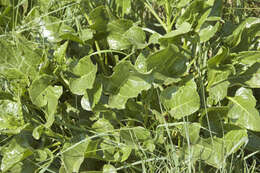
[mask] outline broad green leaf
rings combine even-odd
[[[207,90],[209,93],[208,102],[210,105],[219,103],[222,100],[227,96],[228,88],[230,84],[228,78],[232,73],[232,69],[228,66],[224,68],[210,68],[208,71],[208,83]]]
[[[138,49],[144,49],[142,48],[146,47],[146,41],[145,43],[146,37],[145,33],[140,27],[136,26],[133,26],[127,30],[124,34],[124,35],[129,41],[131,43]]]
[[[119,160],[121,162],[123,162],[127,160],[129,158],[132,151],[132,149],[131,148],[127,146],[122,146],[124,147],[120,147],[120,152],[119,150],[120,158],[116,160]]]
[[[76,42],[82,44],[84,44],[84,41],[79,38],[76,34],[66,33],[62,33],[64,34],[60,34],[59,37],[60,38],[63,40],[67,40]]]
[[[130,48],[131,44],[131,43],[124,34],[126,31],[132,27],[132,21],[126,20],[116,20],[109,23],[108,24],[107,29],[109,33],[108,38],[107,36],[107,41],[110,48],[110,49],[121,50]],[[128,33],[131,34],[131,33],[132,32]],[[133,41],[135,41],[134,39]]]
[[[45,95],[46,91],[48,88],[51,83],[52,85],[52,83],[54,79],[52,76],[47,75],[43,75],[41,76],[40,76],[36,79],[33,82],[29,89],[29,93],[32,103],[39,107],[45,106],[47,104],[47,100],[45,99]]]
[[[40,18],[34,18],[33,22],[29,22],[32,26],[33,27],[37,26],[38,28],[39,33],[41,36],[41,37],[46,39],[50,42],[58,42],[62,40],[63,39],[59,37],[65,34],[72,33],[74,33],[75,32],[73,28],[65,24],[63,21],[56,17],[48,15]]]
[[[82,108],[88,111],[92,111],[92,110],[99,101],[101,97],[102,91],[102,85],[101,80],[96,80],[94,84],[92,89],[87,89],[87,91],[84,95],[81,100],[81,104]]]
[[[127,79],[130,75],[129,71],[131,70],[131,64],[128,62],[122,62],[115,66],[113,70],[114,72],[111,77],[107,78],[106,78],[102,81],[105,83],[104,88],[104,90],[106,93],[117,94],[121,86],[125,83],[126,83]]]
[[[127,80],[121,87],[116,95],[113,95],[109,97],[109,106],[112,108],[123,109],[125,106],[125,104],[129,98],[133,98],[138,96],[139,93],[144,90],[149,90],[147,89],[151,88],[152,78],[149,76],[136,73],[131,73]]]
[[[47,106],[45,110],[46,110],[45,117],[46,115],[46,122],[45,126],[46,128],[50,127],[53,123],[55,119],[54,118],[54,114],[56,111],[58,103],[58,99],[59,99],[63,92],[63,90],[62,86],[49,86],[45,93],[45,98],[47,101]]]
[[[225,149],[226,155],[229,155],[238,151],[241,146],[247,144],[248,140],[247,130],[246,129],[242,129],[238,128],[234,129],[231,128],[231,130],[225,134],[223,140],[225,141],[225,145],[226,151]]]
[[[161,37],[162,36],[158,33],[156,32],[152,34],[149,38],[148,44],[159,44],[159,40]]]
[[[200,108],[200,98],[197,92],[197,88],[196,84],[193,80],[188,81],[185,85],[180,87],[174,86],[169,87],[162,91],[160,98],[161,101],[166,108],[170,112],[171,116],[177,119],[190,115],[195,112]]]
[[[219,67],[221,64],[225,64],[224,63],[229,57],[229,49],[225,48],[226,47],[221,47],[218,52],[216,56],[215,54],[215,56],[210,58],[207,63],[209,64],[207,65],[211,68]]]
[[[194,0],[185,10],[183,14],[179,17],[176,24],[177,26],[178,27],[185,22],[187,22],[191,24],[195,23],[200,17],[209,7],[209,4],[208,6],[207,1],[201,0]]]
[[[248,149],[250,151],[254,152],[258,150],[260,150],[260,136],[253,133],[249,132],[248,136],[249,140],[247,144],[246,149]]]
[[[80,36],[81,40],[86,41],[92,39],[94,35],[94,31],[90,29],[83,29],[81,32],[81,38]]]
[[[250,87],[253,88],[260,88],[260,62],[256,63],[249,68],[246,72],[241,75],[244,79],[249,78],[249,79],[245,81],[245,84]]]
[[[111,164],[107,164],[103,166],[103,173],[117,173],[117,172],[114,166],[110,165]]]
[[[199,137],[201,125],[198,123],[183,123],[185,124],[179,125],[176,127],[180,129],[180,131],[181,135],[187,139],[189,139],[190,143],[195,144],[199,141],[200,135]]]
[[[243,51],[245,52],[240,52],[236,58],[237,60],[238,61],[243,64],[246,65],[251,66],[256,63],[258,63],[256,62],[260,63],[260,51]]]
[[[210,13],[210,17],[221,17],[223,12],[222,13],[223,9],[223,6],[224,2],[220,0],[214,0],[214,3]]]
[[[131,11],[131,0],[116,0],[116,2],[117,6],[121,8],[122,9],[123,17],[124,15],[125,14],[129,14]]]
[[[226,106],[221,106],[223,107],[211,107],[206,110],[203,111],[201,116],[200,121],[201,126],[211,131],[204,130],[203,132],[205,136],[210,137],[211,135],[215,135],[218,137],[222,137],[224,132],[223,126],[227,121],[227,114],[229,110],[230,109]]]
[[[115,160],[119,158],[114,158],[117,157],[118,153],[117,155],[116,150],[115,144],[112,143],[110,139],[106,140],[105,140],[101,142],[99,146],[102,151],[102,158],[107,161],[117,161]]]
[[[96,8],[89,13],[89,19],[91,20],[91,24],[90,28],[96,30],[96,32],[105,32],[106,30],[109,19],[109,16],[105,6],[100,6]]]
[[[192,1],[190,0],[180,0],[177,5],[177,8],[181,8],[186,6],[187,5]]]
[[[253,65],[248,67],[248,69],[241,74],[236,75],[231,77],[229,80],[232,84],[236,85],[240,85],[252,88],[260,88],[260,63],[258,62],[254,64]]]
[[[237,90],[235,97],[228,97],[228,98],[230,102],[230,109],[228,113],[228,116],[233,124],[240,126],[253,131],[260,131],[260,125],[259,127],[260,119],[259,111],[255,108],[256,104],[256,100],[253,95],[252,90],[241,87],[241,88]]]
[[[205,42],[209,40],[215,35],[218,30],[219,26],[219,22],[217,22],[214,26],[210,25],[210,24],[204,27],[199,31],[200,41],[201,43]]]
[[[51,150],[47,148],[43,148],[45,149],[39,149],[34,152],[38,154],[37,155],[35,159],[38,162],[45,162],[44,167],[45,168],[42,168],[39,172],[39,173],[43,173],[50,170],[49,168],[53,161],[54,160],[54,156]]]
[[[7,100],[0,100],[0,133],[3,134],[17,134],[21,132],[21,130],[25,128],[26,126],[24,123],[21,107],[19,103],[13,101]]]
[[[54,53],[54,57],[55,57],[57,62],[60,64],[65,63],[63,62],[67,62],[65,60],[66,56],[66,52],[68,47],[68,43],[70,42],[66,41],[65,43],[58,47],[56,51]]]
[[[187,59],[185,56],[178,52],[177,48],[171,45],[166,48],[159,51],[149,56],[147,60],[147,67],[148,71],[151,70],[162,74],[168,77],[172,77],[182,75],[186,70],[186,63]]]
[[[84,160],[84,154],[86,150],[88,145],[88,141],[84,140],[77,143],[66,143],[63,148],[61,157],[63,162],[66,173],[71,173],[78,172],[80,167],[80,166]]]
[[[201,139],[199,143],[189,146],[191,147],[186,147],[185,153],[187,158],[190,158],[195,161],[198,160],[203,160],[208,164],[217,168],[221,168],[225,167],[225,162],[227,157],[238,150],[241,146],[247,143],[248,139],[247,135],[247,131],[243,129],[238,129],[236,130],[232,130],[225,134],[224,138],[220,138],[214,137],[212,140],[211,138],[205,139]]]
[[[172,39],[180,35],[187,33],[191,31],[191,25],[189,23],[185,22],[183,22],[177,29],[170,32],[159,38],[159,42],[160,41],[168,39]]]
[[[92,127],[96,132],[105,133],[109,131],[115,130],[114,129],[114,128],[108,120],[104,119],[99,119],[99,120],[95,122],[92,126]]]
[[[86,149],[84,155],[85,158],[94,158],[102,160],[102,158],[97,154],[98,148],[99,142],[100,144],[101,139],[97,139],[99,140],[87,140],[89,141]]]
[[[70,88],[72,92],[73,93],[79,95],[84,95],[86,89],[92,89],[96,77],[97,67],[97,66],[93,64],[90,58],[90,57],[87,56],[79,60],[78,64],[74,67],[72,71],[74,75],[75,75],[78,77],[70,78],[69,83]]]
[[[146,59],[148,55],[147,55],[148,53],[144,51],[142,51],[137,58],[136,62],[135,63],[135,68],[141,73],[146,73],[147,71],[147,66]]]
[[[125,105],[128,99],[131,98],[137,97],[139,93],[144,90],[148,90],[151,86],[153,79],[153,77],[149,74],[143,74],[138,72],[130,62],[122,62],[117,65],[114,69],[114,71],[113,75],[109,78],[105,78],[104,80],[106,80],[106,85],[104,85],[105,89],[104,90],[110,94],[109,100],[108,103],[109,107],[114,108],[121,109],[125,108]]]
[[[148,140],[151,139],[151,134],[149,130],[144,128],[140,126],[136,126],[138,127],[128,128],[121,128],[120,131],[120,136],[124,143],[126,143],[127,146],[134,148],[138,147],[136,146],[138,142],[143,142]]]
[[[253,40],[255,33],[256,35],[255,31],[259,30],[260,24],[260,20],[259,18],[251,17],[247,17],[245,21],[240,24],[233,32],[232,35],[228,36],[225,41],[230,47],[233,47],[238,46],[241,41],[243,41],[242,39],[243,33],[247,32],[247,37],[250,37],[252,41],[252,38]],[[249,40],[245,40],[247,44]],[[245,44],[244,46],[246,46]]]
[[[1,54],[0,63],[0,74],[10,79],[23,79],[27,80],[29,78],[33,79],[37,74],[38,65],[40,64],[41,58],[41,54],[38,53],[42,52],[33,44],[24,38],[18,35],[16,35],[16,41],[15,39],[16,44],[15,44],[10,41],[7,40],[10,38],[4,38],[6,39],[1,38],[0,41],[0,50]]]
[[[34,80],[33,82],[29,89],[29,94],[31,99],[34,104],[40,108],[45,107],[43,108],[45,113],[46,123],[45,125],[47,128],[51,126],[54,121],[54,114],[56,111],[57,106],[59,97],[62,95],[63,91],[63,90],[62,86],[51,86],[50,84],[52,83],[53,79],[53,77],[47,75],[43,75]]]
[[[8,144],[8,145],[1,149],[2,156],[3,156],[1,164],[1,170],[2,172],[6,172],[14,166],[26,158],[33,154],[32,150],[29,147],[27,143],[27,141],[25,141],[20,137],[15,137],[17,138],[13,138]]]
[[[210,13],[211,9],[207,9],[202,15],[199,19],[197,23],[198,23],[195,29],[195,30],[198,34],[199,32],[202,28],[202,27],[205,23],[207,20]]]
[[[24,160],[16,164],[10,169],[9,170],[8,172],[15,173],[24,173],[24,172],[28,173],[37,172],[39,168],[35,165],[31,163],[27,158],[26,160]],[[43,172],[38,172],[41,173]]]

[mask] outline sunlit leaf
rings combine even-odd
[[[21,137],[16,137],[18,138],[14,138],[9,142],[8,146],[5,147],[1,149],[1,152],[3,156],[1,164],[1,171],[5,172],[26,158],[33,154],[33,152],[26,143]]]
[[[186,116],[190,115],[195,112],[200,108],[200,98],[197,92],[197,90],[196,83],[192,80],[188,81],[185,85],[180,87],[174,86],[169,87],[167,88],[161,93],[160,98],[163,104],[169,111],[172,117],[179,119]]]
[[[237,90],[235,97],[227,97],[230,101],[230,109],[228,113],[228,116],[230,119],[233,124],[243,127],[250,130],[256,131],[260,131],[260,125],[259,127],[260,119],[259,111],[255,108],[256,102],[251,90],[241,87],[241,88]]]
[[[84,154],[87,148],[88,144],[88,143],[85,139],[83,142],[81,141],[77,143],[66,143],[63,148],[62,153],[62,160],[64,164],[64,167],[67,173],[71,173],[78,172],[81,165],[84,159]]]
[[[121,50],[125,49],[130,48],[131,44],[131,43],[124,35],[125,32],[132,26],[132,22],[128,20],[117,20],[110,22],[107,27],[108,27],[107,29],[109,33],[108,38],[107,36],[107,41],[110,48],[113,49],[117,50]],[[130,32],[129,34],[131,34]]]
[[[20,104],[16,102],[8,100],[0,100],[0,133],[3,134],[16,134],[20,133],[21,130],[26,127],[23,117]]]
[[[90,58],[90,57],[87,56],[79,60],[78,64],[74,67],[72,71],[77,77],[71,78],[70,77],[69,83],[72,93],[79,95],[84,95],[86,89],[91,89],[93,86],[95,79],[97,70],[97,66],[93,64]]]

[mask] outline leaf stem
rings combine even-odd
[[[103,58],[100,52],[101,52],[100,45],[99,47],[98,41],[95,40],[95,42],[94,40],[95,46],[97,50],[99,58],[96,58],[97,62],[100,64],[102,71],[106,74],[108,74],[108,72],[103,62],[104,59]],[[86,13],[85,12],[83,13],[87,21],[91,26],[92,24],[92,22]]]
[[[171,26],[171,10],[169,2],[169,0],[164,0],[166,1],[165,6],[166,12],[166,16],[167,28],[167,32],[166,30],[167,33],[170,32],[172,27]]]
[[[154,10],[148,3],[144,3],[145,5],[154,16],[162,26],[167,33],[168,29],[166,25],[160,18]]]

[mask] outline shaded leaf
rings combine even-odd
[[[246,33],[247,31],[247,36],[248,36],[252,39],[253,39],[255,32],[255,31],[259,31],[260,24],[260,20],[259,18],[251,17],[247,17],[245,21],[240,24],[233,32],[231,36],[230,34],[225,40],[228,45],[232,47],[238,46],[241,41],[243,41],[242,39],[243,33]],[[246,44],[248,44],[248,40],[244,40],[246,41]],[[253,29],[250,31],[251,27]],[[245,44],[244,46],[246,46]],[[241,52],[241,49],[240,50]]]
[[[177,48],[171,45],[166,48],[159,51],[149,56],[147,60],[147,68],[148,70],[152,70],[156,72],[158,72],[166,76],[171,77],[181,75],[186,71],[186,63],[187,59],[185,56],[178,52]]]
[[[248,67],[248,69],[242,73],[231,77],[229,80],[233,85],[240,85],[252,88],[260,88],[260,63],[256,62],[258,63],[253,64],[252,66]]]
[[[89,17],[91,21],[91,25],[90,28],[96,30],[98,32],[105,32],[107,27],[107,25],[109,21],[109,16],[105,6],[100,6],[96,8],[89,13]]]
[[[125,143],[130,147],[136,148],[138,146],[136,146],[138,142],[146,141],[150,139],[151,139],[151,135],[149,130],[144,128],[140,126],[136,126],[138,127],[128,128],[121,128],[120,131],[120,136]]]

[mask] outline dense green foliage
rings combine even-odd
[[[48,172],[70,173],[79,172],[85,173],[146,172],[260,172],[260,113],[260,20],[259,16],[260,4],[257,0],[248,1],[240,0],[231,1],[213,0],[0,0],[0,164],[1,172],[19,173]]]

